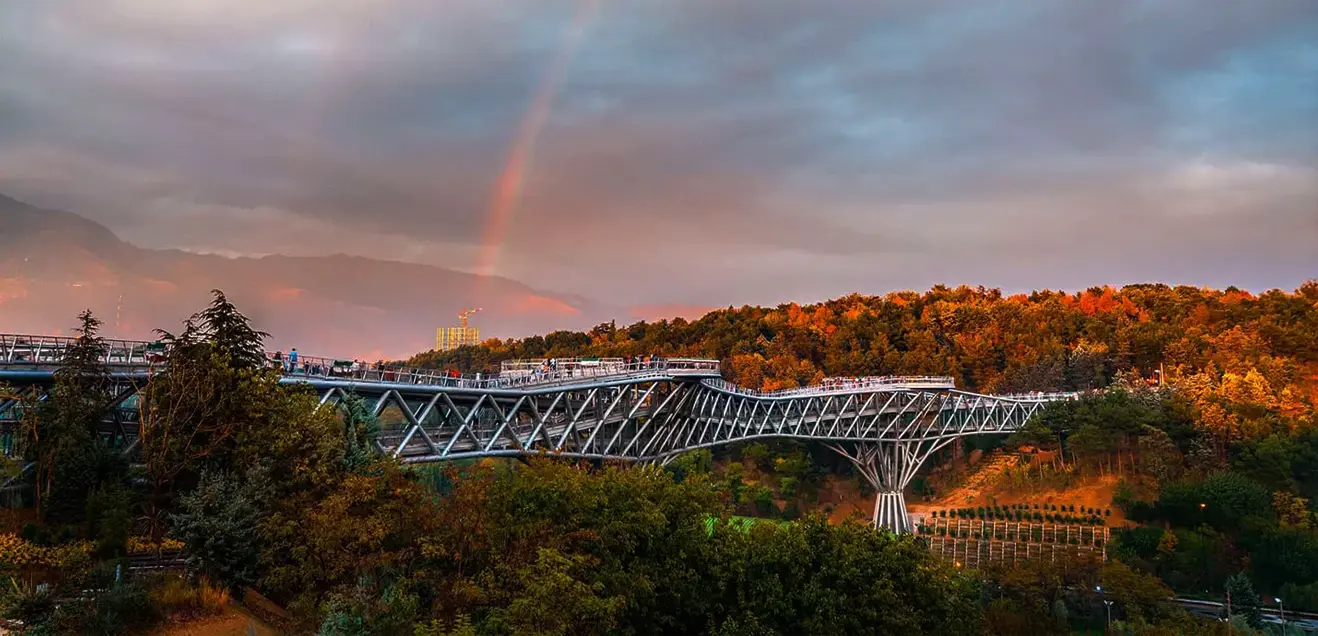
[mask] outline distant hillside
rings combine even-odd
[[[1315,387],[1311,375],[1318,369],[1318,280],[1294,292],[1270,291],[1257,295],[1232,288],[1223,291],[1151,284],[1095,288],[1077,293],[1045,291],[1004,297],[998,290],[937,287],[925,293],[899,292],[883,296],[853,295],[814,305],[787,304],[775,308],[751,307],[720,309],[692,322],[680,319],[596,329],[588,333],[558,333],[439,354],[418,355],[412,360],[417,364],[491,371],[505,358],[662,354],[722,358],[724,375],[748,387],[769,390],[806,385],[828,376],[931,374],[954,376],[960,387],[993,391],[1077,390],[1107,385],[1118,373],[1134,371],[1150,377],[1162,364],[1168,376],[1246,371],[1257,366],[1278,393],[1289,387],[1296,399],[1306,400]]]
[[[106,321],[106,336],[147,337],[154,328],[176,329],[181,320],[205,303],[210,288],[223,288],[261,327],[275,335],[274,347],[295,346],[309,354],[369,357],[403,356],[432,347],[435,327],[457,323],[455,313],[467,307],[483,307],[473,322],[489,335],[506,335],[585,327],[607,318],[609,311],[591,300],[539,291],[510,279],[479,276],[436,267],[347,256],[232,258],[170,250],[143,249],[121,241],[110,229],[70,212],[43,209],[0,195],[0,331],[50,334],[72,326],[76,313],[89,307]]]

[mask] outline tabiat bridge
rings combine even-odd
[[[467,458],[516,457],[544,454],[573,458],[664,464],[691,450],[760,440],[789,439],[820,442],[850,461],[877,493],[873,523],[900,533],[912,530],[903,493],[924,461],[959,437],[1016,432],[1048,402],[1076,398],[1074,393],[987,395],[956,389],[952,378],[932,376],[831,378],[818,385],[768,392],[744,389],[723,380],[718,360],[683,358],[624,359],[590,358],[506,361],[497,376],[464,375],[312,357],[274,361],[269,363],[281,373],[281,383],[304,386],[320,395],[320,404],[341,404],[350,394],[362,397],[375,415],[385,415],[377,449],[406,463],[440,462]],[[102,433],[131,454],[137,444],[137,392],[163,363],[164,346],[160,343],[108,340],[104,359],[115,388]],[[47,394],[72,338],[0,334],[0,382],[41,399]],[[14,453],[13,429],[23,402],[0,399],[0,452]]]

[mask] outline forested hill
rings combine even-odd
[[[959,386],[988,391],[1076,389],[1105,385],[1119,372],[1134,370],[1149,379],[1162,364],[1169,377],[1188,377],[1204,372],[1217,379],[1256,371],[1275,395],[1310,404],[1318,362],[1318,281],[1310,281],[1292,293],[1275,290],[1258,295],[1232,288],[1223,291],[1157,284],[1094,288],[1077,293],[1047,291],[1008,296],[991,289],[938,286],[924,293],[906,291],[880,296],[853,295],[814,305],[785,304],[772,309],[748,306],[715,311],[694,322],[678,319],[620,327],[604,323],[585,333],[563,331],[521,339],[495,340],[449,352],[427,352],[410,361],[421,366],[494,372],[502,360],[517,358],[632,355],[705,356],[721,358],[728,377],[748,387],[775,389],[806,384],[826,376],[935,373],[956,376]]]

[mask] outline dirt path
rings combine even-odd
[[[273,636],[280,633],[253,616],[240,606],[233,604],[222,615],[178,623],[168,623],[149,633],[152,636],[246,636],[251,633],[260,636]]]
[[[979,462],[964,482],[933,503],[924,503],[908,502],[908,509],[913,512],[919,512],[929,509],[969,506],[985,495],[984,491],[991,488],[999,476],[1008,468],[1018,463],[1018,457],[1014,454],[1009,454],[998,449]]]

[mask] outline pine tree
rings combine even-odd
[[[98,430],[108,406],[111,384],[104,362],[108,348],[98,333],[102,323],[88,309],[79,315],[79,326],[73,330],[78,335],[65,351],[60,368],[56,371],[50,397],[40,407],[36,416],[29,423],[24,440],[34,462],[36,496],[42,513],[69,522],[81,515],[88,491],[97,486],[114,468],[99,447]]]
[[[218,353],[229,357],[231,365],[235,368],[259,368],[265,365],[264,342],[271,334],[252,328],[249,319],[232,304],[221,290],[214,289],[212,303],[193,318],[206,340],[210,341]]]
[[[108,346],[99,335],[99,330],[103,323],[88,310],[84,310],[78,317],[80,324],[74,331],[78,336],[65,351],[60,368],[55,373],[56,387],[62,390],[67,397],[99,401],[108,389],[108,371],[104,364],[108,351]]]
[[[1262,626],[1262,613],[1260,609],[1260,599],[1249,578],[1243,572],[1231,576],[1227,579],[1226,588],[1231,600],[1232,611],[1234,615],[1244,616],[1250,626],[1256,628]]]
[[[344,411],[343,423],[344,431],[344,467],[350,471],[355,471],[369,464],[375,457],[374,447],[379,434],[379,426],[377,418],[368,410],[363,399],[354,393],[348,395],[342,404]]]

